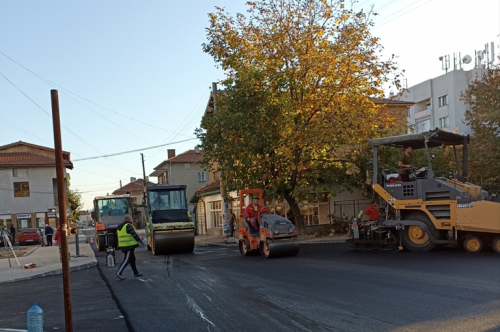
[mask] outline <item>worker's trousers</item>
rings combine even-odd
[[[129,263],[135,275],[139,274],[139,272],[136,267],[136,265],[135,248],[131,249],[126,251],[123,251],[125,255],[124,260],[121,264],[117,272],[117,275],[122,275],[123,271]]]

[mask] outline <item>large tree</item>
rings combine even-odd
[[[487,187],[487,189],[494,189],[500,191],[500,146],[500,69],[497,67],[492,67],[484,70],[482,74],[474,79],[469,85],[467,91],[462,94],[463,101],[470,106],[470,110],[466,112],[466,122],[471,128],[473,132],[473,137],[469,146],[469,177],[471,181]]]
[[[205,117],[202,124],[204,131],[198,131],[204,150],[206,160],[210,163],[216,162],[223,170],[229,187],[234,189],[247,188],[263,188],[268,196],[282,196],[289,204],[297,227],[303,230],[303,221],[298,203],[322,192],[333,192],[335,184],[350,187],[360,178],[352,175],[361,173],[355,163],[362,160],[364,169],[366,158],[360,158],[359,147],[383,128],[389,129],[395,120],[373,103],[373,98],[383,97],[382,85],[390,81],[389,76],[395,70],[393,61],[381,61],[378,56],[382,48],[378,39],[370,34],[371,22],[367,13],[347,9],[343,1],[323,0],[268,0],[247,3],[249,15],[237,14],[235,18],[218,7],[216,13],[209,14],[210,25],[207,29],[207,43],[202,47],[226,73],[226,78],[222,83],[224,92],[219,94],[217,112]]]

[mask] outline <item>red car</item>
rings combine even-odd
[[[26,228],[22,229],[21,229],[18,235],[18,240],[19,244],[37,243],[41,243],[41,235],[37,228]]]

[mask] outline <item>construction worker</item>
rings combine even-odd
[[[253,203],[248,205],[245,209],[245,216],[248,221],[250,221],[250,223],[252,227],[255,231],[258,231],[260,227],[259,228],[258,217],[258,211],[262,209],[262,206],[259,205],[260,202],[258,197],[254,197],[252,202]]]
[[[410,180],[410,170],[407,168],[411,168],[413,167],[412,154],[412,147],[408,146],[407,145],[404,152],[398,161],[399,173],[403,182],[409,182]]]
[[[369,222],[373,222],[371,223],[378,221],[379,217],[379,209],[376,200],[372,200],[371,203],[366,209],[364,213],[369,217]]]
[[[117,229],[118,241],[118,247],[125,255],[124,260],[117,271],[117,278],[121,280],[125,279],[122,274],[125,268],[129,263],[134,273],[134,277],[139,277],[143,275],[137,270],[136,263],[135,252],[134,254],[135,248],[140,244],[141,246],[145,245],[136,232],[135,228],[132,224],[132,218],[130,214],[126,214],[124,217],[124,221],[119,225]]]

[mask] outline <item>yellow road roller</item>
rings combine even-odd
[[[183,253],[191,253],[194,249],[194,224],[188,211],[186,195],[186,185],[158,185],[147,188],[147,218],[146,233],[148,250],[151,250],[153,255],[165,255]]]

